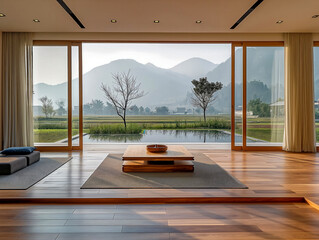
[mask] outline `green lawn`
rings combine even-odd
[[[67,129],[34,129],[34,142],[41,143],[50,143],[59,141],[67,138],[68,136],[68,134]],[[79,131],[76,129],[72,131],[72,136],[77,135]]]
[[[247,131],[247,136],[269,142],[282,142],[283,140],[283,129],[278,130],[275,132],[273,134],[271,128],[248,128]]]

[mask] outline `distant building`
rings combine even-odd
[[[280,101],[278,101],[269,105],[270,107],[270,111],[271,117],[283,117],[285,112],[284,109],[284,101],[282,100]]]
[[[239,107],[238,105],[235,109],[235,117],[241,117],[243,116],[243,112],[241,104]],[[253,112],[251,111],[247,111],[246,115],[247,117],[251,117],[253,116]]]
[[[186,108],[184,107],[177,107],[175,113],[175,114],[179,114],[179,115],[183,114],[187,114]]]

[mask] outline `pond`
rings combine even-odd
[[[231,137],[230,133],[222,131],[212,130],[146,130],[141,134],[130,134],[128,135],[124,134],[122,135],[118,134],[110,135],[112,134],[102,135],[90,135],[88,134],[83,137],[84,144],[101,143],[171,143],[175,142],[184,143],[231,143]],[[242,139],[242,135],[235,135],[235,142],[240,142]]]

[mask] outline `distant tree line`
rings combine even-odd
[[[83,111],[84,115],[117,115],[115,107],[110,103],[106,101],[106,106],[103,101],[96,99],[91,102],[92,103],[87,103],[83,105]],[[130,115],[148,115],[152,112],[150,108],[141,106],[139,108],[137,105],[133,105],[127,110],[127,114]]]
[[[103,101],[98,99],[94,99],[89,103],[83,104],[83,111],[84,115],[117,115],[116,110],[112,104],[108,102],[104,103]],[[48,98],[49,97],[45,96],[39,99],[42,104],[41,109],[46,118],[57,116],[65,116],[67,113],[67,111],[64,100],[59,100],[55,102],[57,109],[54,108],[53,100]],[[152,110],[148,107],[133,105],[127,111],[127,115],[167,115],[176,114],[176,112],[170,110],[168,106],[160,106],[156,107]],[[210,106],[206,110],[207,114],[213,115],[218,113],[214,107]],[[200,115],[203,114],[202,110],[199,108],[195,108],[192,110],[192,114]]]
[[[39,99],[42,105],[41,110],[42,108],[42,113],[44,114],[46,118],[53,117],[56,115],[60,116],[65,115],[67,114],[67,110],[65,108],[65,104],[64,100],[58,100],[55,102],[58,108],[56,109],[54,109],[53,103],[52,99],[50,99],[46,96],[43,97]]]
[[[262,102],[260,98],[255,98],[257,99],[253,99],[248,102],[248,111],[254,112],[253,113],[253,115],[261,117],[270,117],[271,114],[270,109],[270,105],[266,103]]]
[[[91,103],[87,103],[83,105],[83,111],[84,115],[117,115],[115,107],[110,103],[106,101],[106,106],[103,101],[96,99],[97,100],[92,100],[92,102]],[[126,113],[128,115],[169,115],[170,113],[169,108],[166,106],[162,106],[156,107],[153,111],[148,107],[134,105],[130,107],[129,107]]]

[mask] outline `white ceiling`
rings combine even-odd
[[[5,13],[6,17],[0,19],[0,31],[54,32],[151,32],[158,33],[163,32],[186,33],[267,33],[290,32],[319,32],[319,18],[312,18],[314,14],[319,14],[319,0],[265,0],[234,30],[229,29],[257,0],[112,0],[63,0],[87,28],[81,29],[65,11],[56,0],[0,0],[0,13]],[[33,23],[34,18],[40,19],[40,23]],[[116,19],[118,23],[112,24],[110,19]],[[196,24],[195,20],[202,20],[202,24]],[[283,20],[283,24],[275,24],[279,20]],[[160,20],[159,24],[152,23],[155,20]]]

